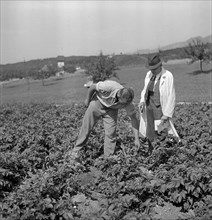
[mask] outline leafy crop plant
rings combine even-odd
[[[92,132],[86,147],[82,152],[83,165],[79,166],[69,163],[68,153],[74,146],[81,124],[81,120],[85,110],[82,104],[65,105],[59,106],[55,104],[38,103],[2,105],[0,111],[0,220],[29,220],[33,219],[66,220],[157,220],[175,220],[186,219],[195,220],[212,219],[212,154],[211,105],[205,104],[177,105],[174,118],[174,122],[181,138],[179,143],[174,137],[169,136],[162,142],[155,142],[153,155],[147,156],[148,144],[141,140],[142,145],[139,149],[133,145],[133,133],[125,112],[120,110],[117,131],[118,140],[116,152],[113,158],[105,159],[101,156],[103,152],[104,134],[103,124],[100,120]]]

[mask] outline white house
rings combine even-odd
[[[64,56],[58,56],[57,59],[57,66],[59,69],[63,69],[64,65],[65,65],[65,61]]]
[[[64,75],[64,71],[65,61],[64,56],[58,56],[57,59],[57,64],[58,72],[56,74],[57,77],[63,76]]]

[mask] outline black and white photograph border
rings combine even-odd
[[[58,219],[71,220],[134,220],[139,219],[178,220],[182,219],[195,220],[212,219],[212,115],[211,111],[212,99],[212,0],[148,0],[133,1],[83,0],[79,1],[65,0],[0,0],[0,162],[0,220]]]

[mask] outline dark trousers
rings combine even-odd
[[[155,130],[155,120],[160,120],[163,115],[161,106],[159,100],[156,103],[156,100],[154,98],[154,92],[149,92],[149,94],[148,98],[146,102],[146,108],[147,124],[147,128],[146,135],[150,143],[154,141],[156,139],[162,140],[165,139],[166,135],[167,135],[167,131],[166,130],[162,131],[159,135]]]

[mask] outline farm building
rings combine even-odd
[[[56,74],[57,77],[62,76],[64,75],[64,71],[65,61],[64,56],[58,56],[57,59],[57,64],[58,72]]]
[[[63,68],[65,64],[65,61],[64,56],[58,56],[57,59],[57,67],[59,68]]]

